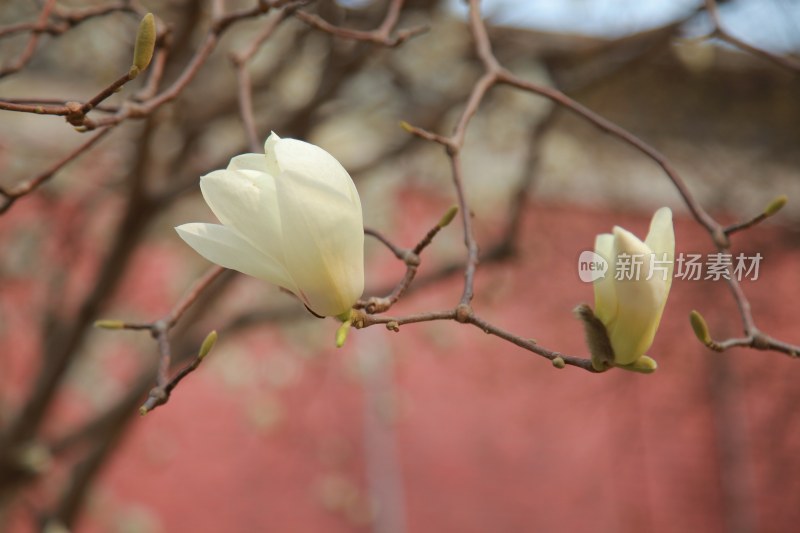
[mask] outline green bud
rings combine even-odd
[[[35,442],[24,446],[18,453],[17,459],[20,465],[26,470],[31,473],[41,474],[47,471],[53,465],[53,457],[50,449],[41,443]]]
[[[552,359],[552,363],[555,368],[560,369],[566,368],[565,367],[565,362],[563,358],[559,356]]]
[[[438,224],[438,228],[443,228],[450,224],[458,212],[459,208],[455,205],[450,207],[440,220]]]
[[[198,359],[202,360],[211,351],[218,339],[218,335],[215,329],[207,335],[202,344],[199,350],[198,355]]]
[[[414,129],[408,122],[404,121],[400,121],[400,127],[409,133],[413,133]]]
[[[118,320],[98,320],[94,322],[94,327],[105,329],[110,329],[114,330],[121,329],[125,329],[126,325],[124,321]]]
[[[337,330],[336,335],[336,347],[341,348],[344,344],[346,340],[348,334],[351,327],[351,321],[344,321],[341,325]]]
[[[141,416],[145,416],[149,411],[148,407],[142,406],[139,409],[139,415]]]
[[[713,343],[711,339],[707,324],[701,314],[697,310],[692,310],[690,314],[690,319],[691,325],[696,336],[701,342],[707,346]]]
[[[764,210],[764,214],[768,217],[772,216],[785,206],[788,200],[787,195],[780,195],[772,200]]]
[[[133,78],[146,69],[152,58],[154,51],[157,34],[156,33],[156,26],[154,17],[151,13],[147,13],[143,18],[140,24],[137,34],[133,58],[133,63],[129,75]]]
[[[643,355],[633,363],[626,365],[617,365],[617,367],[626,370],[641,373],[649,374],[655,372],[658,366],[656,361],[647,355]]]

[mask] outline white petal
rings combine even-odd
[[[322,183],[304,173],[290,171],[281,174],[275,182],[279,205],[283,235],[285,266],[300,291],[299,295],[310,308],[318,314],[326,316],[336,315],[348,310],[363,291],[364,283],[363,253],[364,247],[363,224],[360,203],[354,206],[351,202],[326,183]]]
[[[645,242],[655,255],[656,259],[661,260],[665,259],[670,262],[666,279],[666,292],[669,293],[673,276],[675,241],[671,210],[667,207],[661,207],[653,216]]]
[[[291,172],[303,175],[307,178],[325,184],[333,190],[349,199],[352,204],[360,206],[359,196],[351,178],[342,165],[331,155],[321,148],[312,144],[293,139],[281,139],[272,146],[282,173]]]
[[[255,154],[249,153],[233,157],[230,161],[227,170],[250,170],[264,173],[271,174],[268,167],[266,158],[264,154]]]
[[[274,132],[272,132],[265,142],[264,149],[267,168],[267,172],[273,176],[278,176],[282,172],[278,164],[277,157],[275,150],[275,145],[282,139]]]
[[[651,345],[659,322],[665,296],[665,283],[658,274],[647,279],[653,256],[648,246],[631,233],[619,227],[614,227],[614,257],[624,253],[642,259],[639,274],[632,279],[615,280],[615,290],[617,298],[617,313],[613,320],[606,325],[615,355],[615,361],[620,364],[630,364],[637,360]]]
[[[595,306],[594,313],[597,318],[605,324],[610,322],[615,318],[617,311],[617,299],[615,291],[615,270],[614,239],[612,234],[599,234],[595,240],[595,253],[599,255],[608,262],[608,268],[604,277],[594,281]]]
[[[214,263],[275,284],[293,292],[297,291],[294,284],[282,266],[270,257],[265,255],[232,230],[221,225],[200,223],[188,223],[175,228],[181,238],[203,257]]]
[[[280,217],[278,211],[274,180],[271,175],[251,170],[218,170],[202,177],[200,184],[202,193],[207,203],[222,224],[231,228],[261,252],[278,262],[282,262],[282,249],[280,243]]]
[[[652,251],[648,246],[631,232],[618,226],[613,227],[614,247],[614,251],[615,255],[623,254],[634,255],[649,255]]]

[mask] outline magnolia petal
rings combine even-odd
[[[652,358],[646,355],[643,355],[631,364],[623,365],[615,365],[619,368],[634,372],[649,374],[654,372],[657,370],[658,366],[657,362]]]
[[[606,324],[616,316],[617,300],[615,289],[615,271],[614,238],[612,234],[599,234],[595,240],[595,253],[599,255],[608,262],[608,267],[605,276],[594,281],[595,306],[594,313],[597,318],[602,322]]]
[[[313,311],[323,316],[335,316],[349,309],[362,293],[364,288],[363,253],[364,246],[363,223],[360,206],[352,206],[349,199],[338,193],[328,184],[315,179],[316,173],[308,174],[290,170],[281,174],[276,181],[277,200],[280,206],[281,227],[283,232],[285,266],[299,290],[298,294]],[[277,147],[283,146],[283,140]]]
[[[281,171],[277,158],[275,147],[278,142],[282,140],[275,132],[272,132],[265,142],[264,148],[266,164],[268,173],[274,176],[280,175]]]
[[[652,255],[648,246],[631,233],[619,227],[614,227],[614,256],[618,262],[620,254],[624,254],[641,259],[638,275],[634,272],[632,279],[615,280],[615,288],[617,299],[617,312],[613,319],[606,324],[613,349],[615,353],[615,362],[622,365],[634,363],[649,347],[652,343],[666,296],[665,282],[658,276],[648,276],[652,259]]]
[[[334,191],[348,199],[354,207],[358,206],[360,212],[360,202],[358,194],[352,179],[342,165],[330,154],[318,146],[294,139],[282,139],[272,145],[279,166],[282,173],[291,172],[295,174],[305,176],[309,179],[318,183],[323,183]]]
[[[175,228],[181,238],[197,252],[208,260],[223,267],[235,270],[251,276],[271,282],[293,292],[297,292],[294,284],[282,265],[252,246],[249,242],[230,229],[222,225],[201,223],[188,223]]]
[[[227,170],[250,170],[268,174],[271,174],[264,154],[259,154],[249,153],[233,157],[230,161]]]
[[[218,170],[206,175],[201,178],[200,186],[204,199],[220,222],[232,229],[256,248],[275,261],[282,261],[282,249],[280,243],[280,220],[277,203],[274,180],[271,175],[251,170]]]
[[[672,218],[672,211],[667,207],[661,207],[653,216],[645,242],[655,255],[656,260],[661,261],[669,261],[666,275],[658,274],[666,283],[666,293],[670,290],[673,274],[675,243],[675,239]]]

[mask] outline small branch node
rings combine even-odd
[[[752,346],[757,349],[762,350],[768,350],[771,348],[771,344],[770,340],[767,335],[759,331],[751,333],[752,342]]]
[[[367,313],[372,314],[381,313],[387,311],[391,306],[393,302],[390,297],[370,297],[368,301],[365,309]]]
[[[460,323],[468,323],[473,315],[473,311],[470,305],[462,303],[457,306],[455,310],[455,319]]]
[[[714,242],[716,246],[720,249],[730,249],[730,240],[728,235],[722,227],[718,227],[714,229],[711,235]]]
[[[414,267],[418,267],[421,261],[419,255],[412,250],[405,250],[403,254],[402,260],[407,266]]]

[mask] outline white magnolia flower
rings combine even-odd
[[[271,282],[292,292],[314,313],[324,316],[335,316],[347,312],[361,295],[364,287],[364,240],[362,211],[358,193],[348,173],[334,157],[317,146],[294,139],[281,139],[273,132],[265,142],[265,154],[245,154],[232,158],[226,170],[218,170],[201,177],[200,185],[203,197],[221,224],[189,223],[176,228],[180,236],[203,257],[219,265]]]
[[[671,209],[664,207],[656,211],[652,219],[649,232],[644,242],[630,232],[615,225],[612,234],[599,234],[595,241],[595,253],[608,260],[608,269],[605,276],[594,281],[595,307],[593,314],[588,307],[578,309],[579,316],[585,321],[594,365],[599,370],[612,365],[647,372],[655,370],[655,361],[644,355],[652,344],[670,290],[673,272],[675,242]],[[605,335],[597,331],[601,326],[605,331]]]

